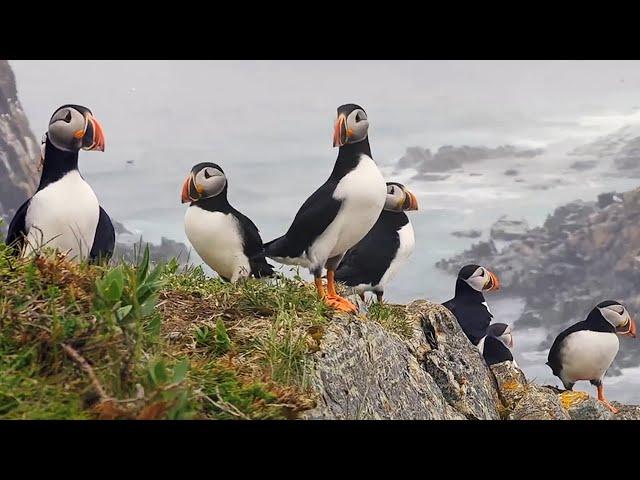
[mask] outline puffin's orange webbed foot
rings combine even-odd
[[[357,313],[357,307],[352,303],[346,299],[337,295],[331,296],[327,294],[324,299],[326,305],[332,308],[340,311],[344,311],[350,313]]]
[[[619,413],[619,410],[608,402],[607,400],[600,400],[600,402],[604,404],[613,414],[615,414]]]
[[[614,414],[620,413],[619,412],[619,410],[608,402],[604,395],[604,388],[601,384],[597,386],[597,388],[598,400],[602,403]]]

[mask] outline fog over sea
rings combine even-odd
[[[455,279],[435,268],[435,261],[457,253],[479,240],[451,237],[452,230],[480,229],[485,240],[491,226],[503,213],[538,226],[556,206],[578,199],[594,200],[600,192],[635,188],[639,181],[616,174],[607,162],[583,172],[568,168],[576,160],[566,154],[572,149],[626,125],[640,123],[640,61],[106,61],[10,61],[17,78],[18,93],[34,132],[40,138],[54,109],[65,102],[89,106],[104,127],[107,141],[105,153],[82,153],[80,169],[111,216],[152,242],[164,236],[187,243],[183,228],[184,205],[180,203],[180,186],[193,164],[205,161],[220,163],[229,178],[229,201],[258,224],[265,242],[284,233],[300,205],[329,175],[338,151],[330,147],[336,106],[351,102],[363,105],[369,116],[372,154],[389,180],[404,182],[417,195],[421,210],[409,213],[416,232],[416,250],[410,262],[385,292],[389,301],[403,303],[419,297],[441,302],[452,297]],[[435,151],[442,145],[498,146],[509,144],[521,148],[543,148],[545,153],[537,157],[488,160],[465,165],[442,181],[412,181],[415,170],[395,172],[393,166],[409,146],[420,146]],[[558,383],[544,364],[547,353],[534,350],[544,335],[544,329],[521,331],[515,329],[515,356],[530,378],[542,383]],[[624,375],[606,380],[609,399],[640,402],[640,369],[629,369]],[[513,323],[523,305],[519,298],[508,298],[508,284],[500,293],[487,298],[497,320]],[[508,168],[517,168],[524,183],[503,174]]]

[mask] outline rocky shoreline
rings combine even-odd
[[[504,243],[503,229],[493,228],[488,240],[474,244],[470,249],[449,259],[440,260],[435,266],[455,275],[461,266],[468,263],[484,264],[499,274],[503,285],[503,294],[523,297],[526,303],[523,313],[515,324],[525,327],[546,327],[549,331],[547,339],[539,346],[547,349],[557,333],[573,322],[583,320],[590,309],[601,300],[610,299],[622,301],[632,312],[640,312],[640,291],[636,288],[640,281],[640,188],[624,193],[611,192],[600,195],[595,202],[575,201],[557,208],[546,220],[542,226],[526,229],[510,236],[510,241]],[[612,374],[624,367],[633,367],[640,364],[640,350],[631,342],[621,342],[620,352],[612,367]]]
[[[315,407],[303,414],[303,419],[362,419],[515,420],[609,420],[640,419],[640,407],[612,402],[620,411],[615,415],[593,397],[582,392],[569,392],[531,382],[513,362],[506,362],[488,367],[478,349],[469,342],[452,314],[442,306],[423,300],[417,300],[405,307],[405,314],[414,327],[410,338],[404,338],[363,317],[336,316],[322,338],[319,350],[313,354],[315,362],[311,382],[315,393]]]

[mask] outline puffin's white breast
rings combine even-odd
[[[73,170],[57,181],[50,184],[33,196],[28,207],[25,221],[28,243],[24,253],[28,254],[42,246],[56,248],[63,252],[69,252],[69,258],[84,259],[89,256],[94,240],[99,217],[99,202],[94,192],[90,186],[81,176],[77,170]]]
[[[220,275],[234,282],[241,277],[250,276],[250,265],[243,249],[243,241],[240,224],[235,216],[219,212],[211,212],[194,205],[188,207],[185,216],[185,232],[191,244],[205,263]]]
[[[315,264],[340,254],[344,254],[347,250],[355,245],[369,232],[376,222],[382,210],[386,197],[386,184],[383,177],[374,161],[368,155],[361,155],[358,165],[340,180],[332,197],[342,201],[342,205],[336,217],[324,232],[318,237],[309,250],[310,263]]]
[[[406,263],[414,250],[415,244],[415,239],[414,230],[410,222],[409,222],[398,231],[399,239],[399,247],[387,270],[379,282],[380,285],[385,286],[398,272]]]
[[[560,358],[562,366],[561,375],[564,379],[573,382],[580,380],[589,380],[602,378],[614,359],[619,349],[619,341],[616,333],[599,332],[583,330],[569,334],[563,341],[560,353]]]

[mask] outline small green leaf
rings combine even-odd
[[[216,353],[221,354],[225,353],[230,350],[231,345],[231,341],[223,321],[219,318],[216,323],[215,334],[215,346]]]
[[[160,315],[154,315],[151,319],[146,325],[145,330],[151,337],[156,337],[159,335],[162,323],[162,319]]]
[[[122,266],[118,266],[105,275],[105,276],[101,281],[97,282],[97,287],[99,295],[108,301],[115,302],[121,298],[124,288],[124,277],[122,269]]]
[[[116,314],[118,321],[121,321],[129,314],[133,307],[132,305],[127,305],[117,309]]]
[[[141,318],[142,317],[146,317],[152,314],[153,313],[157,303],[157,296],[154,295],[146,300],[145,302],[140,305],[140,310],[139,310]]]
[[[189,361],[185,359],[178,363],[174,368],[173,373],[173,377],[172,382],[175,383],[181,382],[185,378],[186,374],[189,369]]]
[[[167,369],[165,364],[163,360],[159,360],[153,367],[151,371],[152,377],[156,385],[160,385],[166,382],[168,378]]]
[[[144,252],[143,257],[139,263],[137,269],[137,282],[139,285],[143,283],[147,276],[150,262],[150,253],[149,246],[150,245],[146,244]]]

